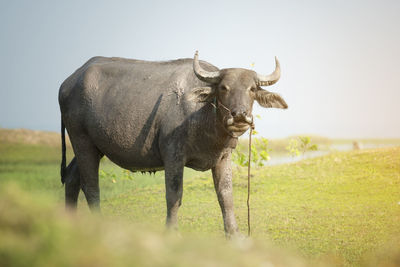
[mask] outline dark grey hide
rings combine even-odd
[[[59,92],[59,101],[62,117],[63,159],[61,169],[62,181],[65,185],[66,204],[68,208],[76,209],[79,192],[82,188],[91,210],[100,210],[100,195],[98,178],[99,162],[104,155],[121,167],[133,171],[150,171],[165,170],[167,213],[166,225],[176,229],[178,208],[181,204],[184,166],[203,171],[212,169],[213,178],[224,221],[225,232],[229,236],[238,232],[233,210],[232,189],[231,152],[237,143],[237,138],[249,128],[252,122],[251,112],[254,100],[265,107],[287,108],[285,101],[278,95],[264,90],[259,86],[274,84],[279,78],[280,71],[278,60],[276,70],[269,76],[259,75],[253,71],[244,69],[226,69],[220,70],[207,62],[199,61],[196,53],[195,59],[182,59],[164,62],[152,62],[119,58],[96,57],[91,59],[64,81]],[[65,127],[68,132],[75,155],[67,168],[65,157]]]

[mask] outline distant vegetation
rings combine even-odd
[[[282,157],[282,154],[288,155],[288,148],[293,140],[297,140],[297,146],[301,155],[301,149],[300,147],[302,143],[307,143],[311,146],[315,145],[318,150],[323,151],[333,151],[337,150],[337,146],[346,145],[351,149],[353,142],[358,142],[363,148],[363,145],[368,145],[376,147],[385,146],[400,146],[400,139],[332,139],[324,137],[313,135],[300,135],[298,136],[290,136],[286,138],[280,139],[268,139],[268,152],[271,158],[272,157],[277,155]],[[237,149],[242,152],[246,152],[248,149],[248,135],[244,135],[239,141]],[[261,138],[257,135],[253,137],[253,139]],[[309,150],[315,150],[315,147],[314,147]]]
[[[117,167],[106,159],[102,161],[100,175],[103,218],[88,216],[88,208],[81,195],[78,216],[70,216],[63,213],[63,189],[59,175],[60,151],[59,144],[29,143],[20,141],[6,142],[1,129],[0,141],[0,266],[121,266],[126,265],[155,266],[203,266],[211,263],[217,266],[256,266],[272,264],[276,266],[307,266],[321,261],[327,264],[353,266],[363,265],[372,266],[395,266],[400,255],[400,147],[344,152],[334,152],[326,156],[283,165],[258,167],[253,170],[251,206],[252,212],[252,241],[229,243],[224,240],[222,220],[210,172],[203,173],[185,169],[183,206],[180,210],[180,229],[183,239],[164,234],[165,205],[163,171],[152,175],[128,172]],[[246,188],[247,180],[245,167],[237,166],[234,173],[234,198],[238,223],[242,232],[246,233]],[[284,141],[268,140],[267,148],[272,150],[282,146],[285,154],[288,138]],[[311,143],[316,143],[320,147],[323,142],[311,136]],[[68,158],[73,157],[70,148]]]
[[[57,146],[57,147],[61,146],[61,138],[59,133],[53,132],[38,131],[25,129],[8,129],[0,128],[0,143],[7,144],[23,144],[36,145]],[[67,145],[70,145],[69,141],[67,136]]]

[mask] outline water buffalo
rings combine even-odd
[[[100,210],[100,194],[98,178],[99,162],[104,155],[119,166],[132,171],[150,171],[165,170],[165,177],[167,212],[166,225],[171,228],[177,228],[177,214],[182,198],[183,171],[185,166],[202,171],[211,169],[218,200],[222,211],[225,233],[229,236],[237,233],[238,229],[233,210],[231,158],[232,149],[236,146],[238,137],[244,133],[253,122],[252,111],[254,99],[263,107],[287,109],[287,103],[277,94],[260,88],[276,83],[280,77],[280,66],[277,58],[275,71],[269,75],[261,75],[251,70],[237,68],[219,69],[211,64],[199,60],[197,51],[193,59],[183,59],[161,62],[156,62],[119,58],[93,57],[62,83],[59,92],[59,101],[62,118],[62,148],[61,179],[65,186],[66,207],[76,209],[79,190],[83,191],[91,210]],[[67,129],[75,156],[66,168],[65,143],[65,129]]]

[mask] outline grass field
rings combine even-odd
[[[108,266],[112,262],[120,266],[127,264],[140,265],[186,266],[193,262],[195,266],[255,266],[270,263],[276,266],[295,266],[326,263],[334,265],[355,266],[386,266],[400,264],[400,186],[400,148],[396,147],[348,152],[336,152],[323,157],[305,160],[295,163],[253,169],[251,203],[252,219],[252,240],[234,246],[224,240],[222,219],[214,190],[210,172],[197,172],[185,168],[183,204],[179,212],[182,240],[163,235],[166,209],[163,173],[159,172],[154,175],[127,172],[117,167],[106,159],[102,161],[100,176],[103,217],[100,219],[89,215],[87,206],[81,195],[79,216],[72,218],[62,213],[63,190],[59,176],[60,150],[57,143],[29,142],[2,138],[0,136],[0,258],[0,265],[22,266],[31,260],[31,266],[68,266],[73,265],[94,266],[88,263],[100,252],[96,266]],[[246,170],[235,168],[234,179],[235,210],[241,232],[246,234],[247,212],[246,201],[247,183]],[[78,251],[90,246],[87,256]],[[110,248],[109,235],[116,236]],[[129,252],[128,244],[138,251]],[[69,147],[69,159],[73,156]],[[138,255],[143,252],[148,258]],[[91,231],[85,231],[90,224]],[[133,260],[128,255],[138,258]]]

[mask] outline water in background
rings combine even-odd
[[[287,154],[274,154],[272,151],[270,160],[264,164],[269,166],[295,162],[305,159],[326,155],[333,152],[340,151],[348,151],[353,150],[353,143],[347,143],[345,144],[333,144],[327,149],[306,152],[305,155],[301,155],[296,157],[291,156]],[[360,150],[365,149],[371,149],[376,148],[389,147],[398,146],[398,144],[388,144],[364,143],[360,145]]]

